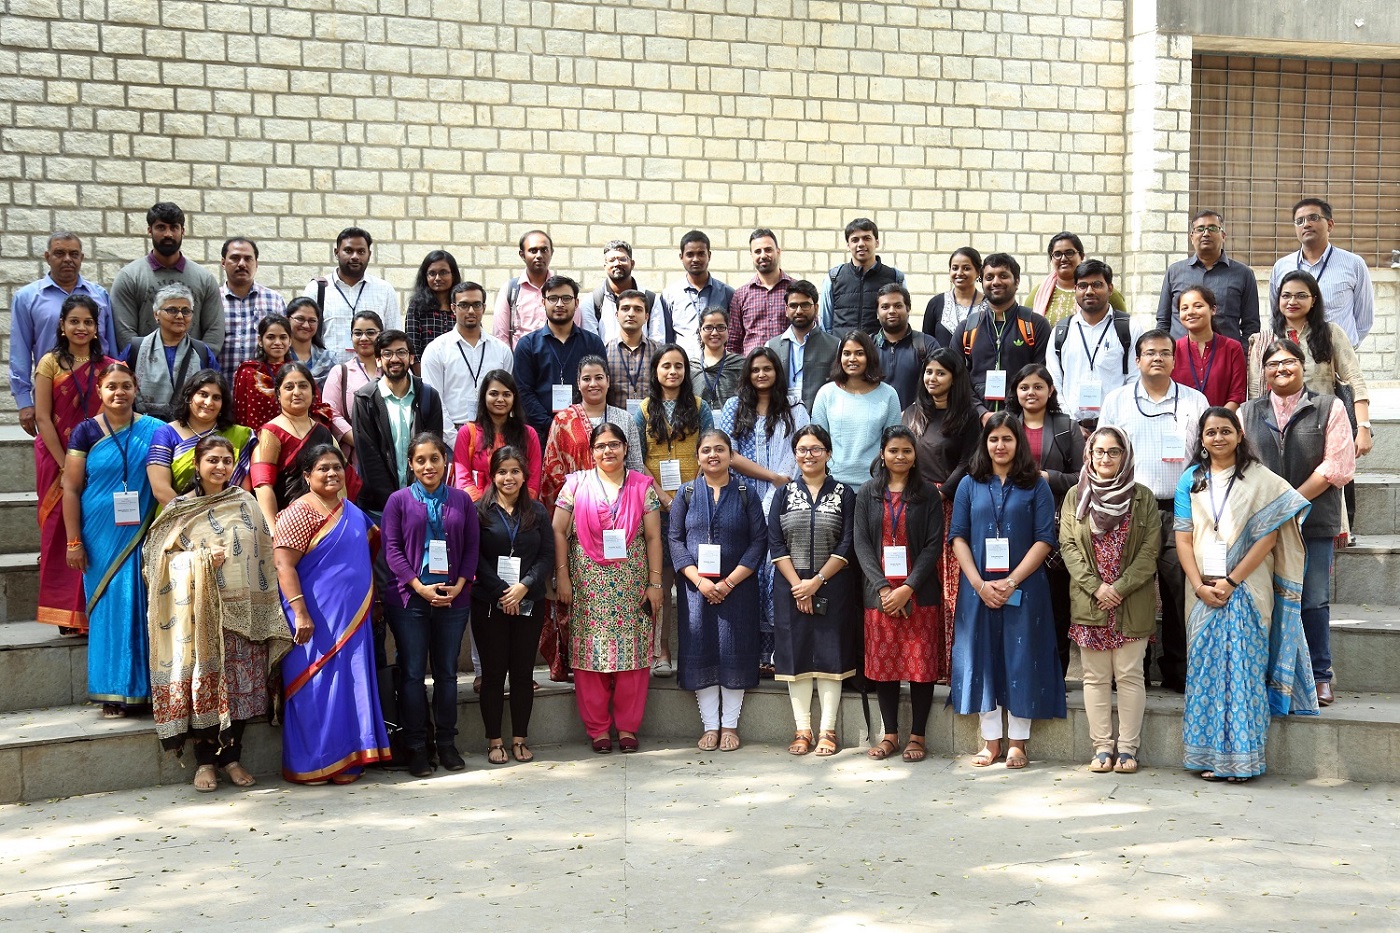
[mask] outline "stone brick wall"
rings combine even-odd
[[[680,274],[676,245],[683,231],[698,226],[713,237],[716,273],[736,285],[751,276],[746,235],[759,224],[779,231],[788,272],[817,278],[844,255],[839,231],[852,216],[869,215],[882,227],[882,257],[907,271],[917,306],[945,287],[946,254],[964,242],[1024,258],[1023,294],[1046,273],[1045,236],[1062,229],[1079,231],[1095,253],[1122,269],[1136,311],[1151,311],[1164,265],[1182,248],[1167,235],[1184,204],[1190,40],[1129,31],[1123,0],[969,0],[918,4],[824,0],[634,0],[627,4],[536,0],[274,0],[256,4],[184,0],[8,0],[0,36],[0,310],[16,288],[40,274],[44,236],[58,226],[85,236],[88,277],[107,283],[124,262],[146,250],[144,211],[155,200],[175,200],[189,213],[186,254],[211,264],[229,234],[255,236],[263,249],[260,280],[291,295],[329,261],[333,234],[354,221],[376,235],[374,268],[406,293],[423,253],[443,246],[494,293],[516,268],[515,240],[529,226],[550,228],[558,248],[555,267],[593,284],[600,278],[600,244],[619,235],[636,245],[639,280],[656,288]]]

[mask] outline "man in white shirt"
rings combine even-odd
[[[605,345],[619,339],[618,316],[620,298],[623,292],[633,290],[641,292],[644,297],[646,315],[652,315],[657,295],[640,287],[633,273],[635,267],[632,246],[624,240],[614,239],[605,244],[603,252],[605,281],[580,300],[580,313],[584,330],[598,335]],[[645,336],[660,343],[665,338],[660,316],[652,317]]]
[[[456,323],[454,329],[433,339],[425,349],[420,369],[423,381],[437,390],[443,401],[443,434],[449,448],[453,448],[459,427],[476,419],[481,382],[486,374],[497,369],[513,372],[514,357],[509,347],[495,336],[484,332],[481,326],[487,295],[482,286],[474,282],[463,282],[455,286],[450,297]]]
[[[1168,331],[1153,329],[1138,338],[1135,345],[1139,380],[1112,391],[1104,400],[1098,424],[1123,429],[1132,445],[1136,480],[1150,488],[1157,500],[1162,530],[1162,546],[1157,565],[1163,616],[1159,670],[1162,687],[1184,694],[1186,671],[1186,642],[1184,608],[1185,583],[1175,545],[1174,500],[1177,484],[1194,451],[1200,418],[1209,405],[1203,393],[1172,381],[1175,344]],[[1150,683],[1150,657],[1144,660],[1144,671]]]
[[[713,307],[727,308],[734,294],[734,288],[709,274],[708,266],[712,256],[709,237],[699,230],[691,230],[681,238],[680,255],[685,276],[673,283],[658,296],[658,307],[653,308],[652,321],[659,319],[665,342],[674,342],[683,347],[691,361],[696,360],[701,352],[699,329],[704,312]]]
[[[1292,218],[1300,249],[1277,260],[1272,269],[1270,280],[1271,307],[1277,312],[1280,283],[1285,273],[1296,270],[1308,271],[1317,281],[1322,294],[1327,321],[1340,325],[1354,348],[1358,347],[1373,327],[1375,295],[1367,264],[1360,256],[1331,244],[1330,235],[1334,226],[1332,209],[1329,203],[1317,198],[1304,198],[1294,206]]]
[[[1098,259],[1080,262],[1075,271],[1076,312],[1056,323],[1046,362],[1058,394],[1061,408],[1090,432],[1096,425],[1103,399],[1113,390],[1138,380],[1137,370],[1129,365],[1130,350],[1142,330],[1127,315],[1113,310],[1109,302],[1113,292],[1111,267]]]
[[[343,361],[354,355],[351,330],[354,315],[361,310],[372,310],[379,314],[386,331],[402,329],[403,321],[398,296],[394,288],[386,280],[366,273],[372,254],[372,237],[366,230],[354,226],[343,229],[337,236],[334,254],[338,266],[327,275],[314,278],[302,293],[318,302],[322,312],[321,337],[326,349],[338,354]]]

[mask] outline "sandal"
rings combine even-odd
[[[598,737],[591,739],[592,750],[596,753],[601,754],[608,754],[612,752],[613,748],[610,736],[603,735]]]
[[[988,767],[1001,759],[1000,740],[983,740],[989,743],[992,741],[997,741],[997,748],[994,752],[989,744],[985,745],[973,758],[971,763],[975,767],[983,768]]]
[[[218,786],[217,770],[213,764],[204,764],[197,767],[193,780],[193,786],[196,791],[202,793],[208,793],[216,791]]]
[[[1135,755],[1130,753],[1119,753],[1117,762],[1113,769],[1116,773],[1129,774],[1138,772],[1138,762]]]
[[[488,762],[493,764],[500,765],[506,764],[509,760],[504,743],[496,743],[494,744],[489,744],[486,757]]]
[[[726,752],[737,750],[741,747],[741,741],[736,729],[725,729],[721,728],[719,750]]]
[[[513,742],[512,745],[513,756],[516,762],[523,763],[527,763],[534,760],[534,755],[525,742]]]
[[[120,719],[126,717],[126,712],[124,708],[121,704],[109,703],[103,703],[101,715],[103,719]]]
[[[871,747],[867,752],[868,757],[877,761],[886,759],[898,751],[898,746],[896,741],[886,736],[879,741],[876,745]]]
[[[356,771],[352,773],[343,771],[330,778],[331,783],[338,785],[349,785],[358,781],[362,777],[363,771]]]
[[[1029,760],[1024,747],[1015,746],[1013,745],[1007,751],[1005,767],[1010,770],[1020,770],[1027,767]]]
[[[1111,773],[1114,769],[1114,765],[1112,761],[1112,755],[1108,752],[1096,752],[1087,769],[1093,773]]]
[[[223,770],[232,784],[242,788],[252,787],[256,784],[256,780],[237,760],[223,766]]]
[[[706,730],[697,742],[697,749],[708,752],[718,750],[720,734],[717,730]]]
[[[1226,782],[1228,779],[1213,772],[1208,770],[1199,772],[1199,778],[1208,782]]]
[[[803,756],[811,752],[814,744],[813,733],[809,730],[802,730],[795,733],[793,742],[789,745],[788,750],[789,754],[796,756]]]
[[[817,757],[829,757],[835,755],[840,749],[838,742],[838,737],[835,730],[826,730],[821,733],[820,739],[817,744],[815,753]]]
[[[924,737],[911,735],[902,754],[903,761],[912,763],[924,760],[927,754],[926,747],[926,743]]]

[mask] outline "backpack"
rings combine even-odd
[[[1128,315],[1117,310],[1112,310],[1113,325],[1123,350],[1122,363],[1122,372],[1125,377],[1128,373],[1128,351],[1132,344],[1130,329],[1130,319]],[[1061,371],[1063,371],[1062,358],[1062,348],[1067,338],[1070,322],[1073,316],[1061,319],[1055,326],[1053,344],[1056,357],[1061,363]]]
[[[747,487],[745,482],[743,476],[736,472],[735,475],[738,479],[738,487],[741,503],[741,507],[746,508],[747,504]],[[682,491],[688,508],[693,499],[695,483],[699,480],[684,484]]]
[[[977,309],[970,312],[964,323],[964,331],[962,339],[962,347],[964,355],[970,366],[973,347],[977,330],[980,324],[981,310]],[[1018,328],[1022,337],[1027,345],[1033,347],[1036,343],[1033,322],[1022,317],[1018,313],[1016,317]]]
[[[592,294],[595,323],[601,324],[602,309],[606,293],[607,286],[604,284],[597,287]],[[644,290],[645,304],[649,318],[649,323],[654,312],[657,295],[650,290]],[[667,342],[674,342],[674,334],[670,327],[670,320],[668,315],[666,322],[668,330]],[[602,331],[600,326],[598,332]]]
[[[507,311],[506,330],[508,339],[513,339],[513,323],[521,288],[519,277],[512,277],[507,284]]]

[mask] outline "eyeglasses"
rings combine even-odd
[[[610,452],[618,451],[624,448],[625,444],[620,441],[611,441],[607,442],[601,442],[593,445],[592,449],[595,453]]]
[[[576,297],[572,295],[547,295],[542,298],[544,304],[551,305],[567,304],[575,301]]]
[[[1285,359],[1274,360],[1264,363],[1264,370],[1267,372],[1276,372],[1281,369],[1293,369],[1302,365],[1302,361],[1296,358],[1283,358]]]
[[[379,351],[380,358],[397,359],[406,359],[411,358],[412,354],[411,349],[405,348],[387,349]]]
[[[788,302],[786,306],[789,310],[796,311],[803,311],[812,309],[815,305],[814,302],[808,301],[801,302]]]
[[[827,448],[820,446],[807,446],[805,447],[797,447],[795,450],[796,455],[800,457],[818,456],[827,453]]]
[[[484,310],[485,304],[483,301],[466,301],[462,302],[454,302],[453,307],[462,311],[470,311],[474,310],[479,312]]]
[[[352,330],[352,337],[356,339],[367,338],[373,338],[378,336],[380,332],[379,330],[370,329],[368,330]]]
[[[318,324],[318,320],[314,317],[294,316],[290,319],[293,323],[305,326],[309,326]]]
[[[162,308],[162,312],[173,317],[192,317],[193,313],[193,308]]]
[[[1174,349],[1165,349],[1161,350],[1145,350],[1140,353],[1140,357],[1148,359],[1171,359],[1174,355]]]
[[[1296,226],[1301,226],[1309,222],[1315,223],[1323,221],[1325,219],[1323,215],[1314,212],[1298,217],[1294,217],[1293,224]]]
[[[1220,233],[1224,229],[1221,225],[1214,224],[1208,225],[1199,225],[1191,227],[1191,232],[1196,234],[1213,233]]]
[[[1121,458],[1124,453],[1124,449],[1115,447],[1104,449],[1093,449],[1091,452],[1091,458],[1097,460],[1101,459],[1114,460]]]
[[[1305,291],[1301,292],[1284,292],[1280,293],[1279,298],[1281,302],[1311,300],[1312,296],[1310,292]]]
[[[723,324],[707,324],[701,326],[700,330],[705,333],[720,333],[728,331],[727,325]]]
[[[1079,256],[1080,254],[1077,250],[1069,249],[1070,250],[1053,251],[1050,255],[1053,260],[1070,259]]]

